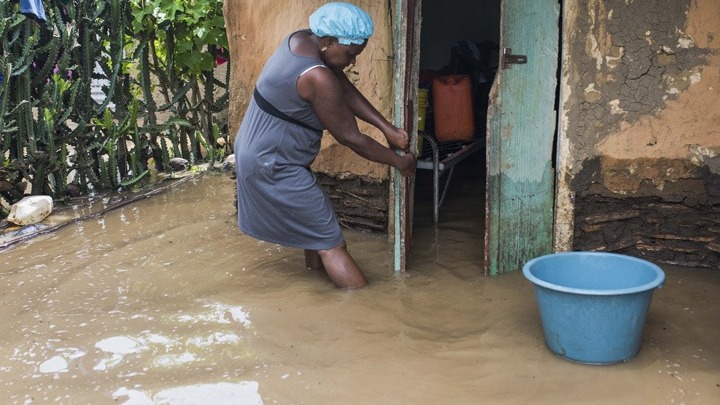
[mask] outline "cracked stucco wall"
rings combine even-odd
[[[696,218],[692,228],[720,228],[720,223],[702,221],[703,216],[717,215],[720,205],[720,105],[720,3],[716,0],[572,0],[564,3],[564,14],[561,104],[561,134],[559,138],[556,249],[616,249],[656,257],[656,244],[675,249],[666,240],[689,240],[692,230],[673,222],[664,210],[680,210],[688,219]],[[720,230],[697,238],[697,244],[682,250],[708,250],[685,262],[701,265],[715,260],[720,247]],[[633,223],[617,213],[624,211],[629,216],[637,211],[642,218]],[[625,224],[628,229],[618,230],[618,224]],[[672,258],[662,257],[663,261],[673,262]]]

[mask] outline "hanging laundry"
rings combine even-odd
[[[35,19],[39,21],[46,21],[46,17],[43,5],[41,0],[20,0],[21,9],[21,13],[27,16]]]

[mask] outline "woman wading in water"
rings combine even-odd
[[[328,130],[339,143],[348,147],[363,158],[395,167],[405,176],[413,175],[416,165],[415,155],[408,153],[400,155],[359,131],[356,117],[380,129],[391,147],[407,151],[409,144],[408,132],[390,124],[351,83],[344,72],[363,51],[373,31],[373,21],[365,11],[349,3],[328,3],[316,10],[309,18],[309,30],[300,30],[287,36],[266,63],[257,81],[253,99],[249,105],[234,144],[238,199],[238,226],[242,232],[257,239],[305,250],[306,267],[325,270],[335,285],[342,288],[358,288],[367,285],[367,279],[349,253],[331,203],[309,167],[319,153],[322,129]]]

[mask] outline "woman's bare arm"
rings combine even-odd
[[[406,176],[414,173],[416,161],[412,154],[399,155],[370,137],[360,132],[357,126],[356,115],[350,106],[347,92],[336,74],[329,69],[319,68],[310,71],[300,77],[297,83],[297,89],[300,97],[312,104],[313,109],[324,126],[340,144],[345,145],[364,158],[372,161],[389,165],[398,169]],[[363,110],[369,119],[373,119],[373,114],[381,115],[373,107],[374,113],[368,109]]]
[[[367,99],[350,81],[343,71],[334,72],[345,94],[345,99],[348,105],[355,116],[381,130],[391,146],[404,150],[407,150],[409,146],[409,138],[407,132],[392,125]]]

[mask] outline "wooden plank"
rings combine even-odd
[[[417,85],[419,70],[419,26],[421,7],[421,0],[394,0],[393,5],[394,58],[394,125],[407,129],[411,137],[411,147],[415,147],[417,140],[416,124],[417,120]],[[392,188],[391,197],[393,214],[392,219],[393,265],[396,272],[405,272],[412,234],[412,227],[414,192],[414,177],[404,178],[397,169],[392,169]]]

